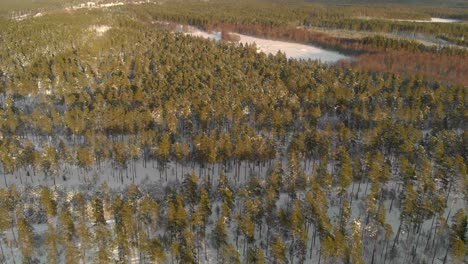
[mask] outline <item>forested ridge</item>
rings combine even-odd
[[[398,75],[385,68],[370,69],[344,62],[333,65],[310,61],[289,59],[281,52],[274,55],[257,52],[255,46],[211,41],[161,29],[150,22],[164,20],[214,28],[219,21],[188,21],[199,16],[197,7],[187,18],[177,19],[175,14],[157,16],[154,5],[122,6],[109,10],[80,10],[70,13],[60,12],[22,21],[1,20],[0,28],[0,263],[244,263],[462,263],[466,262],[468,196],[466,110],[466,75],[457,75],[458,81],[439,80],[437,76]],[[417,56],[447,57],[456,61],[446,74],[466,69],[466,52],[458,49],[433,50],[410,42],[371,37],[357,42],[356,47],[367,47],[369,53],[349,53],[365,58],[381,48],[390,49],[401,58],[412,52]],[[242,16],[233,11],[232,21],[221,21],[225,27],[256,29],[266,25],[257,21],[241,22]],[[282,24],[280,11],[272,9],[271,17],[258,15],[260,21],[275,21],[279,38],[294,24]],[[436,62],[427,66],[439,69]]]

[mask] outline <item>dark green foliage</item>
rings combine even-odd
[[[37,214],[50,222],[44,236],[50,262],[65,260],[70,263],[87,262],[88,258],[101,263],[124,262],[138,254],[142,261],[204,262],[215,248],[219,263],[303,263],[320,258],[327,262],[361,263],[370,258],[382,264],[400,249],[411,258],[411,249],[397,247],[398,243],[414,244],[414,252],[425,252],[420,261],[429,261],[429,250],[440,259],[440,249],[450,236],[448,251],[455,261],[461,261],[466,247],[466,214],[459,210],[448,225],[443,218],[455,192],[466,192],[466,133],[464,129],[466,114],[466,90],[464,85],[448,84],[413,76],[406,78],[378,71],[356,71],[345,65],[328,65],[317,62],[287,59],[284,54],[268,55],[257,52],[254,46],[209,41],[155,28],[149,22],[168,20],[209,28],[232,23],[247,30],[264,27],[262,33],[297,38],[308,29],[289,30],[294,27],[323,22],[325,26],[375,30],[411,30],[434,33],[447,30],[448,38],[467,30],[465,25],[432,25],[410,26],[406,23],[352,19],[359,9],[344,6],[336,10],[319,5],[273,3],[215,2],[206,3],[170,3],[160,6],[127,6],[106,11],[80,11],[70,14],[53,14],[20,22],[6,21],[0,25],[0,162],[5,188],[0,190],[0,231],[13,233],[7,246],[20,248],[25,259],[32,261],[37,247],[31,224],[38,224]],[[435,50],[416,43],[376,36],[350,42],[349,50],[365,46],[373,51],[396,50],[401,55],[415,53],[463,61],[467,54],[456,49]],[[66,193],[59,187],[41,189],[40,193],[7,184],[13,180],[35,184],[45,176],[64,182],[75,169],[90,192]],[[150,170],[153,161],[167,177],[163,184],[169,190],[165,195],[153,186],[153,175],[148,176],[148,186],[129,183],[141,181],[140,166]],[[395,15],[399,9],[390,8],[388,12],[374,7],[362,8],[363,14]],[[386,219],[396,211],[401,223],[394,235]],[[99,193],[94,192],[106,178],[121,183],[114,190],[103,184]],[[401,16],[426,18],[431,12],[411,10]],[[191,173],[168,178],[175,166]],[[100,36],[94,26],[106,25],[112,28]],[[444,75],[460,74],[447,66]],[[349,224],[357,215],[364,223]],[[465,82],[466,75],[455,76]],[[431,230],[426,223],[432,220]]]

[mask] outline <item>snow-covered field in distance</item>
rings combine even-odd
[[[462,22],[461,20],[453,19],[437,18],[431,18],[431,21],[429,22],[442,23],[455,23]],[[420,21],[415,21],[418,22]]]
[[[235,33],[240,37],[239,43],[248,44],[250,45],[255,43],[258,49],[258,52],[263,52],[266,54],[275,54],[279,51],[284,52],[286,57],[296,59],[304,59],[319,60],[325,63],[334,63],[343,59],[348,59],[350,58],[337,52],[325,50],[314,46],[302,44],[287,42],[264,39]],[[194,36],[202,37],[208,39],[212,39],[217,41],[221,40],[221,32],[216,32],[210,33],[198,30],[185,33]]]
[[[463,22],[460,20],[455,19],[437,18],[432,18],[429,20],[423,20],[405,19],[390,19],[393,21],[413,22],[422,23],[454,23]]]
[[[459,23],[464,21],[462,20],[455,19],[441,18],[433,17],[429,20],[409,19],[383,19],[386,20],[401,22],[407,22],[426,23]],[[373,17],[358,17],[361,19],[379,19],[381,18]]]

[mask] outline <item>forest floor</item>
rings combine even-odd
[[[53,186],[59,190],[72,194],[77,191],[89,193],[99,192],[104,183],[114,192],[122,192],[127,189],[130,184],[136,184],[143,193],[162,198],[166,187],[176,187],[181,186],[185,175],[195,172],[201,181],[207,178],[213,188],[218,185],[220,172],[224,172],[233,188],[241,188],[253,177],[257,177],[260,182],[265,182],[272,165],[268,162],[256,165],[244,161],[240,166],[237,177],[233,167],[217,164],[203,168],[194,163],[181,164],[173,162],[168,163],[164,169],[158,168],[157,163],[151,161],[146,163],[141,160],[129,162],[127,169],[118,169],[113,162],[104,162],[98,167],[86,171],[76,166],[62,165],[59,174],[63,176],[55,178],[45,176],[40,170],[34,173],[29,169],[20,169],[13,175],[8,175],[8,185],[14,184],[21,189],[30,187],[34,190],[42,186]],[[365,225],[364,232],[376,232],[371,224],[366,226],[366,207],[367,195],[370,191],[370,183],[355,181],[347,188],[347,196],[351,203],[351,214],[350,219],[355,219]],[[387,216],[385,221],[391,226],[395,236],[400,224],[401,206],[395,197],[402,183],[392,179],[382,189]],[[388,250],[388,245],[379,245],[375,263],[383,263],[385,256],[391,254],[393,259],[387,259],[388,263],[410,263],[412,255],[400,248],[411,248],[416,242],[416,234],[408,234],[402,230],[396,253],[384,253]],[[447,201],[448,205],[443,215],[449,222],[453,214],[459,209],[467,206],[462,198],[455,192],[451,192]],[[417,256],[433,255],[424,253],[424,244],[430,242],[433,222],[432,218],[423,221]],[[332,223],[337,224],[339,220],[339,197],[335,189],[329,193],[329,206],[327,214]],[[241,236],[236,244],[235,231],[235,225],[229,226],[230,242],[235,245],[242,259],[244,259],[246,241]],[[207,259],[200,258],[200,263],[217,263],[216,251],[211,248],[207,248]],[[278,207],[285,208],[291,206],[290,197],[285,193],[281,193],[277,203]],[[32,225],[37,237],[43,237],[48,224],[37,222]],[[320,248],[320,241],[312,246],[310,240],[308,246],[313,248],[314,256],[305,263],[317,263],[319,257],[317,253]],[[219,213],[219,209],[215,209],[210,217],[207,234],[211,233]],[[309,164],[302,162],[301,166],[308,176],[316,169]],[[258,238],[259,244],[266,244],[266,234],[258,232],[254,235]],[[363,243],[363,250],[371,255],[373,243]],[[135,249],[130,263],[138,263],[138,254]],[[21,259],[20,249],[14,249],[13,254],[16,260]],[[13,241],[13,235],[10,230],[3,234],[8,238],[7,241]],[[7,262],[12,261],[11,252],[6,251],[5,255]],[[305,199],[305,193],[297,191],[298,200]],[[109,227],[112,228],[113,218],[106,218]],[[42,260],[46,260],[45,247],[43,253],[39,256]],[[220,202],[213,202],[213,208],[220,208]],[[313,234],[313,227],[307,232],[310,238]],[[0,183],[0,188],[5,188],[3,179]],[[282,160],[283,166],[287,167],[287,160]],[[261,230],[268,229],[265,223]],[[89,256],[94,256],[91,249]],[[333,170],[331,163],[328,169]],[[384,234],[376,233],[376,237]],[[443,263],[437,260],[433,263]],[[438,255],[444,254],[441,250]],[[430,261],[427,257],[423,259]]]

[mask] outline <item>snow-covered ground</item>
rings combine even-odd
[[[11,18],[17,21],[21,21],[29,17],[30,15],[30,13],[26,13],[28,14],[23,14],[14,16]]]
[[[216,32],[210,33],[203,31],[193,31],[195,32],[190,32],[186,33],[186,34],[198,37],[202,37],[203,38],[215,40],[217,41],[221,40],[221,32]]]
[[[413,22],[422,23],[454,23],[463,22],[460,20],[455,19],[437,18],[432,18],[429,20],[423,20],[405,19],[390,19],[393,21]]]
[[[304,59],[319,60],[326,63],[334,63],[343,59],[348,59],[350,58],[337,52],[325,50],[314,46],[295,43],[263,39],[245,35],[237,34],[240,38],[239,43],[252,45],[253,44],[257,45],[258,52],[263,52],[267,54],[275,54],[279,51],[284,52],[288,58],[299,59]],[[221,32],[216,32],[210,33],[198,30],[185,33],[189,35],[211,39],[218,41],[221,39]]]
[[[462,20],[455,19],[441,18],[433,17],[429,20],[411,19],[384,19],[387,20],[403,22],[407,22],[426,23],[459,23],[464,21]],[[372,17],[358,17],[361,19],[378,19],[380,18]]]
[[[442,23],[455,23],[462,22],[461,20],[453,19],[437,18],[431,18],[431,21],[429,22]]]
[[[77,5],[71,6],[66,7],[62,9],[54,10],[55,11],[63,10],[68,12],[73,10],[86,9],[100,9],[109,8],[117,6],[122,6],[128,4],[138,5],[140,4],[153,3],[147,0],[142,0],[144,1],[137,1],[129,3],[119,2],[114,2],[103,4],[92,2],[82,3]],[[21,21],[28,18],[35,18],[40,17],[44,15],[44,13],[40,12],[34,14],[34,13],[29,12],[25,14],[13,14],[10,18],[17,21]],[[50,12],[45,12],[45,14],[49,13]]]
[[[110,26],[102,25],[94,25],[89,28],[90,31],[95,31],[98,36],[102,36],[104,33],[111,29],[111,27]]]
[[[123,192],[132,182],[138,185],[142,193],[149,194],[153,197],[162,197],[164,193],[163,189],[168,186],[180,186],[184,174],[194,172],[200,177],[200,181],[209,175],[208,179],[213,187],[218,184],[220,172],[224,170],[230,185],[237,189],[241,187],[248,182],[252,175],[256,176],[260,182],[265,182],[268,176],[268,172],[274,162],[268,162],[255,165],[251,163],[243,162],[238,170],[239,176],[236,181],[236,175],[234,164],[216,164],[203,169],[197,163],[187,162],[181,165],[171,161],[166,166],[166,170],[162,171],[158,169],[157,162],[149,161],[146,164],[141,160],[127,162],[128,169],[119,170],[112,161],[101,162],[100,167],[94,166],[86,171],[75,165],[61,164],[55,186],[50,188],[61,190],[69,194],[79,191],[91,194],[99,190],[104,182],[111,190]],[[394,178],[382,186],[383,197],[386,211],[386,223],[392,227],[393,233],[385,245],[383,230],[377,228],[373,222],[366,223],[367,209],[366,205],[371,186],[365,181],[361,182],[355,181],[348,187],[346,196],[351,203],[351,221],[355,219],[363,225],[363,251],[365,256],[371,256],[374,245],[369,239],[375,239],[380,242],[376,243],[377,253],[373,263],[410,263],[411,256],[410,251],[418,239],[417,254],[418,261],[430,261],[433,254],[425,252],[425,244],[432,240],[430,234],[434,231],[433,218],[425,219],[422,224],[420,238],[414,233],[408,233],[406,227],[401,230],[400,237],[395,255],[391,252],[392,244],[400,226],[401,205],[398,197],[392,204],[390,193],[398,194],[401,184]],[[28,186],[53,186],[53,177],[47,177],[38,169],[35,173],[29,168],[19,168],[13,175],[0,173],[4,178],[0,176],[0,188],[5,188],[4,180],[19,187],[20,194]],[[17,231],[9,229],[0,234],[0,240],[5,250],[5,263],[22,262],[21,252],[12,242]],[[447,205],[442,216],[451,223],[451,218],[457,210],[466,206],[464,199],[454,191],[448,197]],[[333,225],[338,225],[339,217],[339,198],[335,188],[327,196],[327,200],[330,206],[326,212]],[[311,228],[307,232],[309,239],[307,248],[313,247],[313,256],[308,258],[305,263],[309,264],[318,263],[320,244],[320,239],[312,246],[315,229]],[[43,241],[47,227],[46,223],[32,222],[36,241]],[[219,216],[216,209],[221,203],[213,199],[213,212],[210,218],[206,234],[210,235]],[[266,222],[261,222],[263,234],[258,233],[258,227],[255,232],[256,245],[265,250],[266,241],[265,230],[267,230]],[[199,263],[217,263],[217,252],[208,242],[207,260],[200,256]],[[227,225],[230,244],[236,245],[236,233],[237,223],[233,220]],[[276,206],[286,208],[290,206],[290,199],[287,193],[281,192]],[[47,263],[45,248],[42,244],[36,248],[36,253],[34,257],[42,263]],[[442,264],[445,247],[445,242],[437,238],[436,242],[441,245],[434,263]],[[246,244],[245,237],[241,235],[239,239],[239,245],[237,249],[242,260],[246,257],[243,249]],[[313,175],[314,166],[307,166],[303,160],[300,164],[306,175]],[[140,263],[137,250],[133,248],[130,263]],[[287,175],[288,163],[286,159],[278,158],[281,163]],[[91,262],[95,254],[93,248],[86,254]],[[243,201],[235,201],[239,203],[234,207],[233,212],[240,213],[240,205]],[[113,227],[113,218],[106,218],[110,231]],[[298,190],[297,195],[299,200],[304,200],[304,192]],[[38,197],[28,204],[37,207]],[[113,258],[117,260],[117,248],[113,249]],[[328,171],[334,171],[330,163]],[[375,232],[376,236],[370,236],[369,232]],[[167,252],[169,260],[163,263],[169,263],[170,253]],[[60,260],[63,260],[63,253],[61,253]],[[371,263],[368,258],[366,263]],[[8,243],[13,246],[7,247]]]

